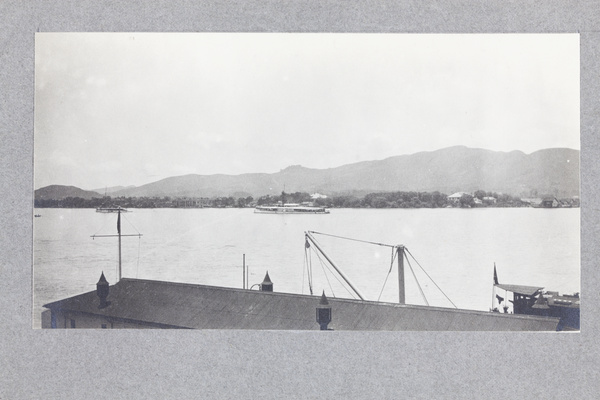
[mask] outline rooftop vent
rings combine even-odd
[[[273,284],[269,277],[268,270],[263,281],[260,286],[261,290],[262,291],[269,292],[273,292]]]
[[[103,273],[103,271],[101,275],[101,276],[96,286],[97,286],[97,294],[100,299],[99,309],[107,307],[110,303],[107,299],[109,292],[109,284],[106,279]]]
[[[331,308],[324,292],[324,290],[319,303],[316,309],[316,320],[320,326],[320,330],[328,330],[328,325],[331,321],[331,315],[332,317]]]

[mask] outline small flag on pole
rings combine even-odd
[[[498,279],[496,270],[496,266],[494,262],[494,285],[498,285]]]

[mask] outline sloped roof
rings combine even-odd
[[[532,296],[538,292],[539,291],[543,289],[543,287],[537,287],[520,285],[504,284],[496,284],[495,286],[500,288],[514,293],[519,294],[530,296]]]
[[[99,315],[110,318],[148,324],[152,326],[203,329],[259,329],[282,330],[319,330],[316,320],[316,309],[319,305],[321,296],[315,296],[256,291],[201,285],[124,278],[110,288],[109,305],[103,309],[98,308],[100,300],[94,291],[44,305],[53,310]],[[507,330],[555,330],[559,319],[422,306],[405,305],[367,301],[328,298],[332,311],[332,321],[328,328],[335,330],[488,330],[492,331]]]

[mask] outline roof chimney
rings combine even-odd
[[[320,330],[328,330],[328,325],[331,321],[331,308],[325,295],[324,291],[323,291],[319,304],[316,309],[316,320],[320,326]]]
[[[536,300],[532,307],[534,309],[549,309],[548,303],[546,299],[544,298],[543,293],[540,293],[538,298]]]
[[[97,286],[97,294],[100,299],[99,309],[107,307],[110,303],[111,302],[107,302],[107,298],[109,293],[109,284],[105,278],[103,271],[101,275],[101,276],[96,286]]]
[[[273,284],[270,279],[268,272],[268,270],[266,274],[266,275],[260,287],[261,287],[261,291],[269,292],[273,292]]]

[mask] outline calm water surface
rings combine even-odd
[[[492,301],[493,266],[496,262],[500,282],[544,287],[566,293],[580,292],[580,216],[579,209],[333,209],[329,215],[286,215],[254,214],[252,209],[138,209],[122,215],[122,234],[142,233],[143,237],[122,237],[123,277],[183,282],[242,288],[243,253],[250,272],[249,285],[260,283],[268,270],[275,291],[309,294],[307,270],[311,266],[314,294],[320,294],[324,289],[328,296],[353,297],[310,249],[305,252],[304,231],[309,230],[385,244],[403,244],[415,258],[406,268],[406,303],[425,304],[413,275],[417,277],[429,304],[445,307],[452,306],[422,271],[421,266],[458,308],[488,310]],[[116,283],[118,253],[117,238],[90,238],[94,234],[116,234],[116,215],[96,213],[93,209],[35,209],[43,217],[34,219],[34,274],[33,325],[38,328],[43,304],[94,289],[102,270],[110,284]],[[320,246],[367,299],[396,302],[398,298],[397,276],[395,268],[390,274],[391,248],[317,235]]]

